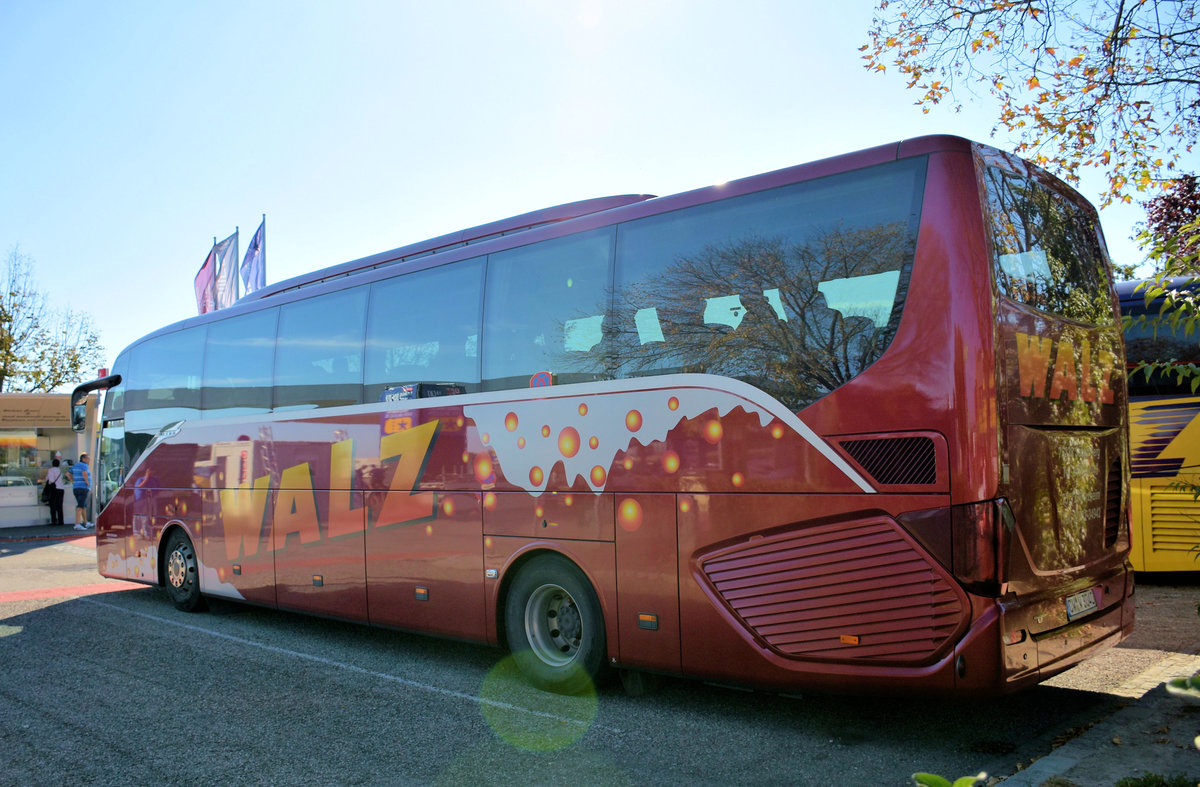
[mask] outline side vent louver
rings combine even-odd
[[[1110,468],[1107,481],[1104,544],[1106,548],[1114,545],[1118,541],[1121,512],[1121,500],[1122,470],[1120,461],[1116,461]]]
[[[840,440],[840,445],[878,484],[890,486],[931,485],[937,483],[936,455],[933,440],[923,436]]]

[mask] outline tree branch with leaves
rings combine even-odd
[[[1181,155],[1192,150],[1200,124],[1200,21],[1196,1],[1176,0],[884,0],[878,5],[869,33],[871,43],[861,48],[868,68],[880,72],[894,66],[922,96],[916,102],[925,111],[948,100],[960,108],[963,93],[975,94],[980,88],[1001,103],[997,126],[1017,136],[1016,152],[1076,183],[1081,167],[1096,167],[1107,173],[1108,185],[1101,197],[1102,204],[1132,200],[1131,194],[1173,179]]]

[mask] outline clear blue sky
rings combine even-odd
[[[242,254],[263,213],[267,215],[267,283],[472,225],[567,201],[616,193],[672,193],[920,134],[955,133],[1011,149],[1011,140],[990,136],[996,109],[983,99],[960,112],[921,113],[902,76],[865,72],[857,47],[866,42],[873,4],[859,0],[841,4],[788,0],[544,0],[409,2],[239,0],[235,2],[0,0],[0,247],[4,257],[16,245],[36,261],[38,281],[56,304],[90,312],[100,330],[108,361],[139,336],[196,313],[192,282],[213,241],[240,227]],[[1139,256],[1127,236],[1144,211],[1136,205],[1102,213],[1113,258],[1129,262]],[[1094,200],[1099,179],[1081,189]]]

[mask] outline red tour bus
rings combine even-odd
[[[1097,213],[1069,187],[1017,158],[961,139],[931,135],[664,198],[630,195],[562,205],[368,257],[269,286],[218,312],[185,320],[140,339],[120,355],[111,374],[76,391],[106,389],[97,472],[99,569],[103,575],[162,586],[180,609],[196,609],[209,596],[509,647],[530,682],[553,691],[578,692],[608,669],[673,674],[777,689],[1006,691],[1033,684],[1121,641],[1134,624],[1127,511],[1126,389],[1120,323]]]

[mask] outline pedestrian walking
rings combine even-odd
[[[73,478],[73,490],[76,501],[75,530],[86,530],[94,526],[87,520],[88,510],[88,501],[91,483],[88,453],[83,453],[71,469],[71,474]]]
[[[63,514],[63,506],[66,484],[66,480],[61,468],[61,460],[54,458],[46,477],[46,482],[49,486],[49,497],[48,504],[50,508],[51,526],[61,526],[65,524]]]

